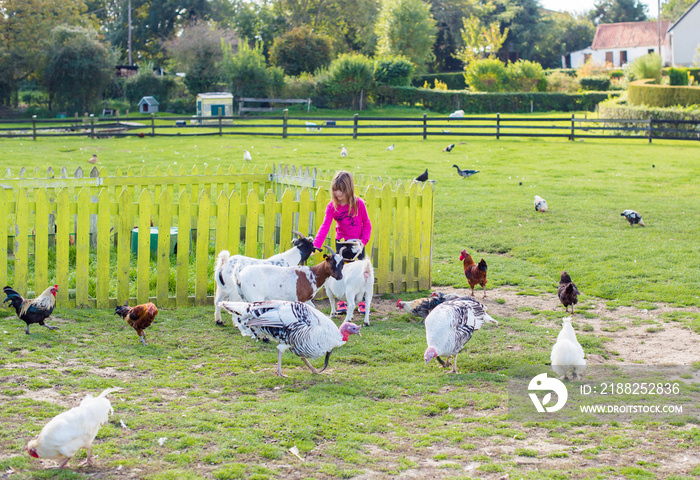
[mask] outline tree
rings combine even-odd
[[[432,50],[436,35],[435,21],[432,17],[428,5],[421,0],[384,0],[377,24],[376,30],[379,41],[379,54],[383,56],[395,56],[402,55],[407,57],[416,64],[418,71],[425,70],[426,64],[434,58]]]
[[[61,24],[88,26],[90,20],[80,15],[86,10],[82,0],[65,0],[58,2],[51,0],[3,0],[0,4],[0,82],[5,88],[0,89],[4,94],[0,99],[4,104],[17,104],[17,91],[19,83],[40,69],[52,28]]]
[[[223,49],[222,77],[230,85],[231,91],[236,96],[264,98],[274,96],[281,91],[284,83],[284,72],[278,67],[267,67],[260,45],[253,48],[248,47],[246,43],[241,42],[238,51],[234,54],[230,46],[224,44]]]
[[[695,0],[668,0],[661,5],[661,18],[665,20],[670,20],[672,23],[679,19],[688,8],[695,3]]]
[[[546,68],[561,68],[561,57],[571,52],[583,49],[591,45],[595,30],[595,25],[586,15],[576,16],[568,13],[556,12],[550,12],[544,16],[543,21],[546,27],[542,29],[542,35],[541,40],[533,51],[532,60],[536,61]]]
[[[328,65],[331,60],[331,42],[328,37],[314,33],[310,28],[303,26],[292,30],[275,39],[270,54],[271,62],[282,68],[287,75],[296,76],[304,72],[312,73],[317,69]]]
[[[647,20],[646,11],[648,7],[639,0],[599,0],[594,4],[594,9],[589,12],[589,17],[595,24],[606,23],[635,22]]]
[[[437,31],[436,40],[433,47],[433,52],[435,59],[432,66],[434,71],[460,71],[463,67],[457,52],[462,49],[463,45],[461,33],[465,19],[472,16],[481,17],[485,11],[489,11],[492,7],[491,3],[475,0],[430,0],[431,13],[436,22]]]
[[[79,112],[87,111],[91,109],[111,80],[114,73],[114,66],[117,56],[111,48],[99,40],[96,32],[91,29],[63,25],[54,28],[51,34],[51,40],[45,53],[45,64],[41,77],[41,84],[47,88],[49,95],[49,110],[55,101],[57,106]]]
[[[461,32],[462,37],[465,47],[457,54],[459,59],[467,66],[472,62],[478,59],[487,58],[495,58],[499,50],[500,50],[508,35],[508,31],[507,27],[502,34],[498,22],[494,22],[487,26],[483,25],[477,17],[464,18],[464,27]]]
[[[334,60],[325,72],[320,73],[319,82],[322,86],[322,90],[332,98],[337,107],[350,107],[354,109],[361,108],[361,100],[374,85],[373,75],[374,67],[372,60],[360,54],[343,54]]]
[[[505,60],[514,61],[520,58],[531,59],[542,40],[544,25],[542,21],[542,11],[537,0],[494,0],[495,8],[492,14],[484,22],[489,24],[493,21],[498,21],[503,29],[508,28],[509,33],[499,57]]]
[[[178,70],[186,74],[184,81],[189,91],[193,94],[210,91],[212,86],[221,80],[221,62],[223,58],[222,44],[226,44],[236,49],[239,41],[232,31],[217,28],[209,23],[199,22],[198,24],[186,27],[180,36],[174,38],[166,44],[166,48]]]

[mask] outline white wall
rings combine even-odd
[[[682,66],[686,67],[693,66],[693,62],[696,55],[696,50],[700,44],[700,5],[696,5],[692,10],[688,12],[676,26],[670,31],[672,55],[671,62],[674,66]]]

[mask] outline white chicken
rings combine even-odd
[[[541,197],[539,195],[535,195],[534,199],[534,203],[535,209],[536,211],[545,212],[546,212],[548,208],[546,200],[545,200]]]
[[[271,338],[279,343],[278,348],[277,376],[286,377],[281,370],[282,353],[288,349],[301,358],[312,372],[318,374],[326,370],[332,350],[345,344],[352,333],[360,335],[360,326],[347,322],[343,323],[339,329],[327,316],[313,307],[301,302],[276,301],[250,302],[219,302],[220,306],[232,314],[234,323],[244,336],[255,338]],[[319,358],[325,355],[324,366],[320,371],[313,367],[308,360]]]
[[[347,157],[348,153],[348,151],[346,147],[344,146],[342,146],[340,154],[343,158]]]
[[[244,161],[252,161],[252,158],[251,154],[248,150],[244,150],[244,154],[243,157]]]
[[[570,370],[572,380],[577,380],[586,368],[586,362],[584,358],[584,352],[582,347],[577,340],[575,332],[571,324],[571,317],[565,317],[562,321],[562,327],[551,353],[551,363],[553,371],[563,379],[567,379],[567,374]]]
[[[122,389],[118,387],[112,387],[105,390],[96,398],[89,394],[83,399],[80,405],[58,415],[46,424],[37,437],[29,441],[26,448],[30,456],[37,458],[45,458],[50,459],[65,458],[58,467],[63,469],[80,448],[87,448],[87,458],[83,464],[91,464],[91,446],[101,426],[108,421],[108,417],[113,411],[110,401],[105,397],[111,393]]]
[[[439,356],[453,356],[453,367],[450,373],[457,373],[457,356],[463,349],[472,336],[474,331],[480,329],[485,322],[499,323],[488,315],[484,305],[470,297],[463,297],[454,300],[448,301],[439,305],[432,310],[425,319],[426,337],[428,347],[425,352],[424,357],[426,365],[435,357],[443,367],[450,367],[449,357],[445,363]]]

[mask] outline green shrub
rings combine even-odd
[[[373,62],[368,57],[358,54],[343,54],[333,61],[327,70],[317,75],[321,92],[332,107],[359,108],[361,98],[366,98],[367,93],[371,90],[374,84],[373,78],[374,68]]]
[[[700,87],[680,86],[655,85],[649,80],[639,80],[630,83],[628,86],[628,98],[630,105],[641,105],[661,107],[700,105]]]
[[[124,90],[126,98],[131,105],[135,107],[143,96],[153,96],[159,103],[159,110],[163,111],[167,108],[171,94],[176,89],[176,84],[175,79],[171,76],[158,76],[153,73],[152,65],[147,64],[141,67],[138,74],[128,79],[126,82]]]
[[[427,82],[432,85],[434,85],[436,80],[446,84],[449,90],[461,90],[466,89],[467,85],[465,81],[464,72],[452,72],[450,73],[440,73],[420,75],[414,76],[411,80],[411,85],[415,87],[422,87]]]
[[[312,73],[318,69],[327,66],[331,60],[331,41],[329,37],[315,33],[307,26],[302,26],[293,29],[276,38],[270,52],[270,60],[285,71],[285,75],[296,76],[303,72]]]
[[[669,81],[670,86],[688,86],[689,80],[688,69],[682,68],[670,68],[668,71]]]
[[[284,86],[282,92],[282,98],[309,98],[314,96],[316,92],[316,79],[312,74],[306,73],[302,73],[300,76],[285,77]]]
[[[622,70],[613,70],[609,73],[609,77],[612,79],[619,79],[625,77],[625,72]]]
[[[486,58],[477,60],[470,63],[465,70],[465,82],[469,85],[471,90],[477,92],[502,92],[506,87],[508,77],[506,67],[502,60]]]
[[[666,108],[643,106],[628,105],[624,96],[605,100],[599,104],[599,114],[600,118],[611,119],[621,119],[647,121],[650,117],[656,120],[680,120],[700,122],[700,108],[694,107],[670,107]],[[686,137],[699,134],[695,124],[655,123],[653,128],[680,130],[676,132],[670,132],[656,133],[656,137]]]
[[[408,86],[410,82],[411,76],[415,68],[414,64],[406,57],[402,56],[393,56],[379,59],[375,61],[374,72],[374,79],[377,84],[382,84],[396,86]]]
[[[546,76],[546,92],[571,93],[575,93],[579,90],[580,86],[578,78],[576,78],[575,73],[573,76],[563,71],[553,71]]]
[[[229,45],[222,45],[223,49],[222,75],[230,86],[230,90],[235,96],[267,98],[276,96],[282,91],[284,80],[284,73],[280,67],[267,67],[260,44],[253,48],[247,46],[246,42],[241,42],[237,53],[233,54]]]
[[[658,82],[661,77],[661,58],[658,54],[652,53],[639,57],[632,62],[629,67],[629,71],[632,80],[638,80],[652,78]]]
[[[548,77],[554,74],[564,74],[571,77],[577,77],[577,70],[572,68],[560,68],[558,69],[549,69],[545,70],[545,75]]]
[[[438,112],[447,113],[459,109],[471,114],[484,113],[517,113],[530,112],[531,102],[534,111],[540,112],[555,111],[594,111],[597,104],[610,96],[617,96],[617,93],[605,93],[595,92],[574,94],[537,92],[531,93],[474,93],[462,91],[446,91],[408,87],[401,87],[379,86],[377,90],[377,101],[384,105],[406,105],[410,106],[421,105],[425,108]]]
[[[587,91],[606,91],[610,90],[611,85],[611,81],[609,77],[605,76],[595,76],[591,77],[584,77],[579,79],[580,85],[582,90]]]
[[[539,63],[525,60],[518,60],[517,62],[511,63],[506,67],[506,72],[508,77],[507,84],[509,91],[516,92],[527,92],[544,91],[546,88],[546,83],[542,83],[545,78],[544,71]]]

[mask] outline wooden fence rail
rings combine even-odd
[[[132,168],[111,173],[94,168],[86,178],[79,169],[70,179],[64,168],[57,178],[51,169],[41,176],[37,170],[14,175],[9,170],[0,181],[0,285],[11,285],[22,294],[37,294],[53,283],[59,284],[58,306],[109,308],[126,301],[142,303],[151,300],[164,307],[175,307],[212,304],[214,291],[213,268],[216,256],[222,249],[255,257],[267,257],[289,248],[294,229],[313,236],[319,227],[329,198],[329,187],[333,172],[319,172],[279,166],[235,172],[230,168],[157,169],[150,175]],[[365,199],[374,230],[368,247],[375,269],[377,293],[430,289],[434,203],[434,184],[387,183],[358,176],[358,193]],[[312,256],[311,264],[323,260],[319,254]]]
[[[89,117],[62,119],[0,120],[0,137],[29,137],[36,139],[40,137],[85,136],[91,137],[150,136],[254,135],[290,137],[317,136],[371,137],[382,136],[421,136],[424,140],[428,137],[443,136],[519,137],[545,137],[570,139],[601,138],[645,139],[650,142],[655,139],[700,140],[700,121],[680,120],[657,120],[650,118],[641,120],[619,119],[591,119],[584,117],[520,117],[493,116],[452,118],[446,117],[362,117],[357,113],[352,117],[290,117],[285,109],[283,116],[255,117],[251,116],[185,117],[170,116],[166,117],[146,116],[126,117]]]

